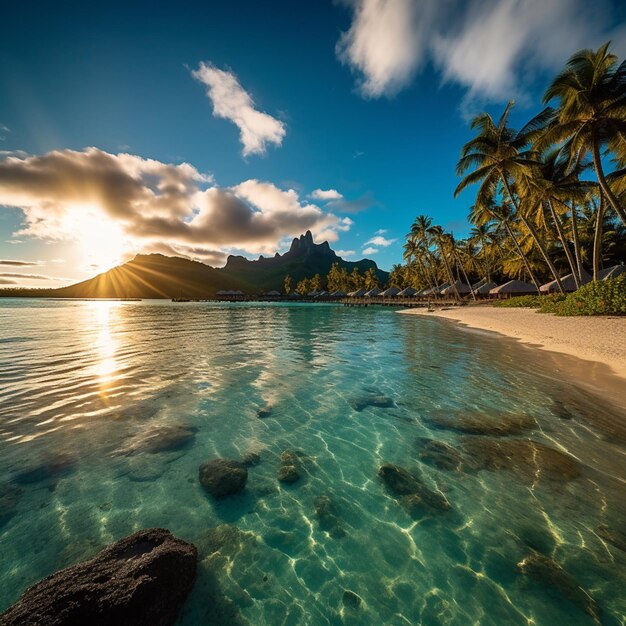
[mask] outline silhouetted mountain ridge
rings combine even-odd
[[[323,277],[328,273],[333,263],[337,263],[351,272],[356,266],[361,273],[370,268],[375,269],[381,282],[387,281],[388,273],[378,269],[374,261],[367,259],[354,262],[345,261],[332,250],[327,241],[315,245],[311,232],[307,233],[293,240],[289,250],[284,254],[250,260],[242,256],[230,255],[224,268],[215,268],[200,262],[180,257],[170,257],[160,254],[138,254],[130,261],[82,282],[66,287],[55,289],[0,289],[1,296],[24,296],[78,298],[190,298],[198,299],[212,297],[220,290],[240,290],[246,293],[254,294],[270,290],[282,290],[285,276],[290,275],[294,285],[300,280],[319,274]]]

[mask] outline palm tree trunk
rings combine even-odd
[[[554,278],[561,293],[565,293],[564,292],[560,277],[543,244],[540,240],[536,231],[530,222],[520,213],[520,218],[525,227],[527,228],[540,251],[550,270]]]
[[[456,294],[457,300],[460,300],[460,296],[457,289],[451,269],[446,258],[443,243],[438,238],[438,245],[442,259],[442,261],[445,267],[448,277],[450,281],[450,285],[454,287],[454,290]]]
[[[563,288],[558,274],[535,230],[530,223],[524,216],[515,201],[508,182],[505,175],[501,174],[501,178],[506,189],[509,199],[525,227],[527,228],[545,260],[548,265],[553,276],[556,281],[560,291],[563,293]],[[534,279],[534,281],[539,293],[539,287]]]
[[[454,252],[456,259],[457,263],[460,267],[465,279],[466,283],[470,288],[470,290],[473,300],[476,301],[476,297],[472,289],[466,272],[457,250],[455,248]]]
[[[559,239],[566,255],[576,284],[576,288],[580,288],[580,280],[575,263],[575,259],[573,257],[564,234],[562,222],[555,209],[551,200],[546,200],[551,213]]]
[[[514,243],[516,249],[530,277],[537,290],[537,293],[540,294],[540,290],[539,285],[531,269],[527,259],[520,247],[518,242],[510,226],[506,220],[504,222],[507,231],[509,235]]]
[[[580,247],[580,241],[578,235],[578,226],[577,219],[576,204],[572,201],[572,236],[574,244],[575,255],[577,267],[577,272],[580,280],[582,283],[582,274],[583,270],[582,263],[582,257]]]
[[[602,235],[603,228],[604,204],[604,194],[600,192],[600,201],[598,209],[595,229],[593,251],[593,278],[594,282],[598,282],[599,263],[601,255]]]
[[[593,161],[599,183],[607,199],[617,214],[624,225],[626,226],[626,211],[621,207],[617,198],[607,182],[603,171],[600,154],[599,145],[599,141],[596,135],[594,133],[593,144]]]

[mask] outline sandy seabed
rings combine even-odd
[[[489,306],[468,306],[439,309],[429,312],[425,309],[408,309],[402,313],[444,318],[455,321],[474,329],[496,332],[542,349],[573,356],[591,363],[587,363],[587,367],[597,364],[608,366],[610,373],[622,379],[622,384],[626,378],[626,317],[601,316],[595,317],[558,317],[551,314],[541,314],[532,309],[520,308],[500,308]]]

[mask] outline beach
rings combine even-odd
[[[428,316],[452,320],[471,328],[498,333],[544,350],[570,355],[586,361],[608,366],[611,373],[626,380],[626,317],[589,317],[585,316],[573,317],[559,317],[549,314],[543,314],[528,308],[503,308],[488,306],[467,306],[439,309],[429,313],[426,309],[413,309],[402,311],[403,314]]]

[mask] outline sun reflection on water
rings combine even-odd
[[[111,332],[111,328],[117,316],[118,303],[106,301],[107,302],[92,302],[95,321],[97,329],[97,334],[94,346],[97,360],[93,371],[100,389],[100,395],[106,397],[107,393],[116,377],[119,370],[116,354],[118,347],[118,343]]]

